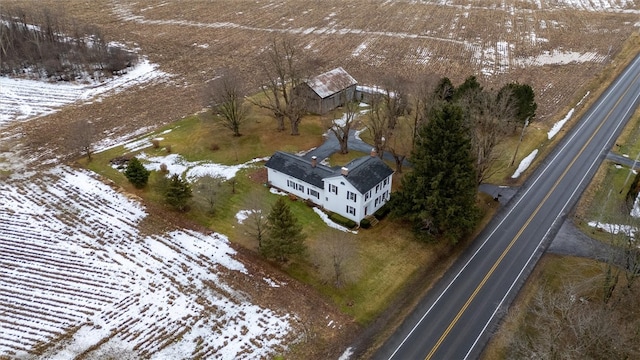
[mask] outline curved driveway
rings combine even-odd
[[[513,299],[560,226],[566,215],[574,205],[640,101],[640,54],[562,140],[503,209],[419,304],[376,355],[377,359],[457,359],[478,358],[495,325]]]

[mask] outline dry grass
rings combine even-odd
[[[527,306],[543,284],[551,289],[560,289],[563,284],[572,281],[578,281],[586,279],[592,279],[600,273],[602,269],[595,261],[581,258],[552,255],[544,255],[539,262],[525,285],[520,291],[505,318],[499,330],[492,338],[480,357],[487,360],[506,359],[506,354],[510,339],[516,334],[526,331],[526,320],[529,315],[526,310]]]
[[[256,88],[260,81],[260,53],[274,36],[284,34],[299,42],[318,66],[316,73],[341,65],[363,84],[380,84],[383,77],[402,76],[412,83],[431,75],[449,76],[456,85],[471,74],[479,75],[487,88],[499,88],[503,83],[515,81],[531,84],[536,92],[539,106],[538,121],[548,124],[561,108],[582,95],[583,86],[609,63],[608,52],[614,57],[627,51],[623,42],[634,32],[635,14],[618,12],[583,12],[552,5],[540,10],[519,2],[513,4],[494,1],[483,1],[461,11],[462,2],[448,6],[420,2],[344,1],[333,0],[316,3],[300,0],[283,2],[246,0],[210,2],[188,1],[168,1],[161,4],[150,0],[89,2],[44,0],[40,1],[4,0],[4,6],[38,7],[51,6],[80,21],[101,26],[109,39],[136,46],[164,71],[175,75],[170,86],[154,86],[127,96],[66,111],[55,118],[91,118],[110,125],[124,122],[123,133],[142,126],[165,123],[202,109],[201,89],[224,68],[235,67],[241,71],[246,82]],[[536,65],[531,63],[533,57],[558,49],[570,49],[576,53],[593,54],[592,61],[562,65]],[[511,45],[505,52],[498,51],[501,41]]]
[[[483,354],[483,359],[504,359],[506,349],[510,335],[524,330],[527,313],[518,309],[524,310],[531,299],[542,283],[553,284],[558,288],[560,282],[568,276],[589,278],[594,276],[598,268],[592,260],[552,255],[545,255],[540,261],[532,274],[514,302],[512,309],[509,313],[496,336],[494,336]],[[574,219],[580,229],[589,233],[595,238],[607,242],[611,239],[609,235],[595,231],[587,226],[586,222],[599,219],[604,216],[605,223],[609,215],[617,213],[620,209],[626,193],[624,185],[628,175],[628,168],[616,168],[612,162],[605,161],[595,174],[593,179],[582,195],[574,211]],[[625,154],[640,152],[640,129],[640,110],[638,108],[616,142],[616,146],[612,150]],[[634,35],[627,43],[623,52],[623,58],[627,60],[636,53],[630,49],[638,45],[639,37]],[[616,71],[609,70],[600,76],[609,81],[617,75]],[[624,68],[625,62],[614,66],[617,72]],[[600,91],[609,82],[604,82],[597,88],[592,91]],[[584,271],[575,271],[576,267]],[[627,188],[631,182],[626,182]]]
[[[379,84],[385,76],[401,76],[415,83],[429,76],[449,76],[456,85],[472,74],[479,75],[485,87],[497,89],[505,83],[516,81],[533,85],[539,106],[537,123],[532,124],[519,151],[520,159],[538,146],[548,127],[564,115],[584,94],[586,89],[599,89],[622,67],[624,60],[611,62],[605,55],[610,51],[613,58],[628,59],[638,48],[638,35],[625,43],[634,30],[637,14],[616,12],[585,12],[550,4],[541,10],[528,3],[484,0],[469,6],[468,2],[456,1],[447,5],[409,1],[390,1],[331,0],[316,2],[298,0],[279,2],[266,0],[184,1],[151,1],[3,0],[3,6],[42,7],[49,6],[59,9],[82,22],[101,26],[109,39],[137,47],[164,71],[173,75],[168,83],[149,86],[81,106],[70,106],[42,121],[14,124],[8,130],[26,134],[24,141],[33,148],[33,155],[42,155],[43,148],[66,154],[65,140],[69,119],[91,118],[99,132],[116,135],[128,134],[142,127],[157,128],[202,110],[202,87],[225,68],[239,68],[247,84],[256,88],[260,82],[260,53],[275,35],[286,34],[306,48],[306,52],[318,65],[316,73],[341,65],[363,84]],[[367,260],[367,277],[351,289],[329,295],[347,311],[366,323],[422,268],[429,266],[438,250],[411,241],[407,231],[386,228],[397,224],[383,222],[381,226],[361,233],[361,256]],[[182,141],[202,144],[191,156],[196,159],[208,154],[213,143],[220,146],[219,161],[227,164],[241,162],[251,157],[268,155],[276,149],[294,152],[319,144],[322,125],[320,119],[304,119],[300,137],[263,129],[270,120],[258,111],[241,138],[236,140],[226,131],[210,127],[207,114],[199,115],[203,131],[180,135],[181,139],[169,144],[174,152],[186,151],[179,145]],[[595,53],[592,61],[563,65],[520,65],[522,61],[556,49],[568,49],[580,53]],[[214,225],[237,235],[228,219]],[[498,44],[503,41],[513,45],[504,56],[499,54]],[[242,202],[229,201],[228,214],[243,207]],[[505,168],[498,179],[510,176],[512,169]],[[502,152],[510,160],[511,142]],[[310,348],[300,351],[299,357],[309,357]],[[330,329],[314,328],[328,338]],[[531,33],[548,41],[534,41]],[[309,288],[296,284],[309,295]],[[260,274],[262,268],[251,269]]]

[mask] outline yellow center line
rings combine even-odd
[[[597,128],[563,172],[531,215],[499,257],[478,285],[454,318],[431,350],[427,355],[425,360],[430,360],[451,331],[467,308],[504,258],[514,244],[531,222],[565,176],[593,139],[600,130],[613,111],[618,105],[624,96],[626,95],[630,88],[627,89],[607,114]]]

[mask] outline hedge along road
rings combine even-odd
[[[640,53],[556,147],[509,202],[454,264],[375,355],[375,359],[466,359],[479,357],[493,330],[557,232],[566,216],[590,181],[616,139],[640,102]]]

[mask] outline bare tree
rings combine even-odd
[[[221,77],[214,80],[205,88],[205,98],[207,103],[211,108],[214,115],[222,126],[232,131],[235,137],[241,136],[240,129],[241,125],[246,121],[249,115],[249,108],[245,103],[245,98],[241,88],[240,78],[234,72],[227,72]]]
[[[411,153],[413,149],[413,138],[414,134],[413,121],[412,119],[403,117],[398,120],[394,129],[389,131],[385,140],[385,147],[393,156],[396,166],[396,173],[402,173],[402,167],[405,160]]]
[[[464,108],[472,134],[472,143],[476,161],[477,181],[479,184],[494,172],[489,172],[499,156],[494,150],[497,145],[508,135],[510,126],[515,120],[515,109],[512,102],[510,102],[506,96],[498,97],[494,94],[481,89],[473,89],[465,93],[458,101]]]
[[[387,120],[383,106],[382,97],[374,94],[371,99],[370,109],[366,118],[366,127],[372,138],[374,147],[379,157],[382,157],[385,149],[385,137],[388,131]]]
[[[254,192],[247,197],[248,200],[245,205],[248,208],[245,213],[246,217],[242,223],[247,234],[256,240],[259,253],[261,251],[263,242],[267,235],[268,225],[267,217],[268,213],[265,209],[265,200],[262,192]]]
[[[218,176],[202,176],[193,185],[195,194],[194,201],[199,205],[203,206],[209,214],[214,214],[217,205],[220,198],[220,194],[222,189],[222,184],[226,181],[224,177]]]
[[[350,101],[344,105],[344,115],[339,119],[332,119],[329,129],[336,137],[340,145],[340,154],[346,154],[349,152],[348,145],[349,132],[354,125],[355,125],[359,107],[358,102]]]
[[[304,113],[304,100],[293,91],[303,80],[303,68],[298,48],[291,39],[284,38],[274,38],[262,58],[262,72],[267,82],[261,87],[263,95],[260,99],[252,102],[257,106],[271,111],[276,120],[278,131],[284,131],[284,126],[285,119],[289,119],[291,126],[291,135],[299,135],[298,127]]]
[[[135,60],[135,54],[117,47],[109,46],[100,29],[94,26],[81,27],[73,21],[71,26],[65,24],[70,23],[59,12],[44,8],[39,11],[27,12],[19,8],[11,8],[7,6],[0,9],[0,71],[10,74],[24,71],[25,68],[30,68],[34,74],[54,77],[58,80],[71,80],[82,73],[94,73],[95,67],[105,70],[105,65],[114,73],[120,71],[125,67],[131,65]],[[68,38],[61,34],[71,34],[73,38]],[[84,40],[91,37],[91,41]]]
[[[525,309],[517,309],[527,313],[527,319],[518,332],[508,336],[511,340],[507,352],[507,358],[564,359],[627,359],[640,357],[636,330],[640,324],[636,317],[629,320],[626,308],[603,304],[593,295],[597,281],[588,278],[581,281],[574,282],[566,281],[557,289],[547,284],[541,286]],[[624,305],[633,296],[627,296],[619,304]]]
[[[436,101],[434,93],[435,89],[434,82],[435,80],[429,76],[423,76],[411,84],[411,93],[413,94],[412,101],[407,111],[413,120],[413,127],[414,132],[411,139],[415,139],[415,132],[418,127],[426,124],[430,110]]]
[[[613,216],[612,223],[619,224],[617,234],[610,234],[610,244],[612,248],[605,265],[606,270],[612,274],[610,282],[613,283],[614,276],[618,276],[621,271],[624,273],[626,284],[626,291],[630,291],[633,287],[636,281],[640,276],[640,250],[638,247],[637,239],[640,234],[640,219],[631,215],[626,203],[620,206],[618,212],[622,215],[618,216]],[[606,211],[603,204],[603,213]]]
[[[95,129],[90,120],[82,119],[71,124],[68,137],[70,146],[75,149],[88,158],[88,162],[92,160],[93,148],[93,144],[95,136]]]
[[[388,77],[383,80],[383,91],[381,95],[382,108],[384,109],[384,115],[386,118],[386,125],[393,130],[399,118],[406,115],[410,109],[408,102],[406,87],[407,80],[397,77]]]
[[[319,273],[326,281],[331,281],[339,289],[349,282],[354,281],[357,277],[358,260],[357,255],[357,244],[355,236],[351,234],[332,229],[330,229],[320,235],[316,247],[312,250],[314,261],[318,267]]]

